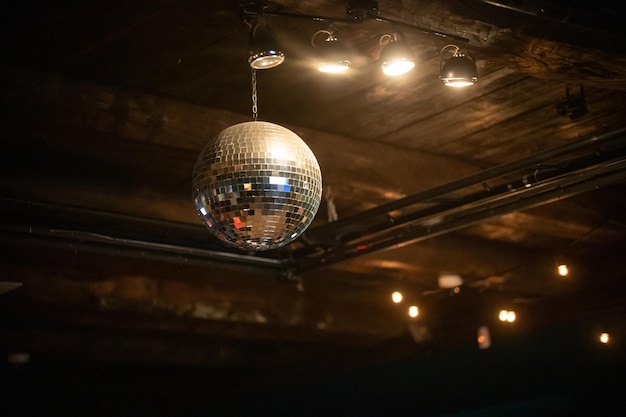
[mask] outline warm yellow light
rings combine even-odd
[[[485,342],[486,341],[486,337],[483,335],[479,335],[481,336],[478,336],[477,340],[479,344],[481,344]]]
[[[408,313],[410,317],[415,318],[419,315],[419,310],[417,306],[410,306],[408,310]]]
[[[392,76],[397,76],[402,75],[410,71],[414,68],[415,64],[411,60],[404,58],[399,58],[383,63],[382,70],[385,75]]]
[[[508,311],[506,321],[511,323],[515,321],[516,319],[516,313],[513,311]]]
[[[559,264],[557,268],[558,269],[558,273],[559,275],[564,277],[568,275],[569,271],[567,265],[565,264]]]
[[[498,316],[500,321],[505,321],[507,320],[508,312],[507,310],[502,310],[499,312],[499,316]]]
[[[320,72],[337,74],[338,73],[342,73],[350,69],[350,65],[348,61],[332,63],[325,63],[318,65],[318,69]]]
[[[474,82],[462,80],[455,80],[445,83],[444,85],[451,87],[460,88],[469,86],[474,85]]]
[[[609,342],[610,338],[609,334],[605,332],[601,333],[601,334],[599,339],[601,343],[606,344]]]
[[[394,292],[393,292],[391,296],[394,303],[398,303],[402,302],[403,298],[403,296],[401,292],[396,291]]]
[[[500,321],[512,323],[516,320],[516,315],[515,311],[505,310],[501,310],[499,313],[498,317]]]

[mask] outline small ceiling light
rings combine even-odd
[[[402,75],[412,70],[415,65],[413,52],[404,40],[399,37],[397,33],[381,35],[380,41],[381,47],[385,40],[389,40],[387,44],[384,48],[381,53],[380,59],[382,63],[381,67],[384,74],[390,76],[397,76]]]
[[[463,285],[463,281],[460,275],[451,273],[441,273],[438,278],[438,283],[439,287],[443,289],[448,288],[455,288],[459,287]]]
[[[248,61],[251,67],[255,69],[269,69],[278,66],[284,61],[285,57],[274,37],[269,27],[263,21],[259,21],[250,28],[250,53]]]
[[[464,87],[472,85],[477,82],[477,70],[475,60],[466,52],[462,52],[458,46],[450,44],[441,49],[440,74],[439,79],[447,86],[454,87]],[[447,54],[452,54],[447,58],[443,57]]]
[[[568,267],[567,265],[563,263],[559,263],[557,266],[557,270],[559,275],[563,277],[567,276],[569,273]]]
[[[483,325],[478,328],[477,341],[479,349],[486,349],[490,348],[491,344],[491,338],[489,329],[487,326]]]
[[[332,30],[320,30],[313,35],[311,39],[312,46],[317,49],[319,53],[317,67],[320,72],[337,74],[345,72],[350,69],[351,63],[349,56],[349,52],[346,46],[339,41]],[[325,38],[323,42],[319,44],[316,43],[316,37],[321,34],[325,35]]]
[[[403,296],[401,292],[396,291],[392,293],[392,301],[397,304],[398,303],[402,302],[403,298]]]
[[[408,314],[411,318],[415,318],[418,317],[419,313],[419,310],[417,306],[413,305],[411,306],[410,306],[408,310]]]
[[[507,317],[506,321],[510,323],[514,322],[516,319],[516,315],[515,311],[508,311],[507,316]]]
[[[499,316],[498,316],[500,321],[506,321],[507,316],[508,312],[507,310],[502,310],[499,312]]]
[[[610,337],[609,333],[604,332],[602,333],[601,333],[599,338],[600,342],[604,344],[608,344]]]
[[[509,310],[501,310],[498,316],[500,321],[512,323],[516,320],[516,315],[515,311]]]

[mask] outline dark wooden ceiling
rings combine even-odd
[[[621,4],[608,1],[379,1],[379,16],[417,27],[401,29],[418,59],[416,70],[395,79],[385,78],[378,69],[379,38],[394,26],[374,19],[345,24],[345,1],[269,1],[268,12],[338,17],[337,33],[359,54],[349,75],[333,77],[315,72],[311,64],[311,34],[328,26],[325,22],[291,17],[266,16],[284,48],[286,62],[271,70],[258,71],[259,119],[287,126],[301,136],[318,157],[324,180],[324,200],[310,230],[293,244],[272,253],[244,253],[219,245],[202,227],[190,200],[190,179],[196,157],[209,138],[230,125],[251,119],[251,72],[247,63],[248,30],[236,1],[152,1],[47,2],[9,1],[2,14],[2,137],[0,191],[3,289],[16,282],[22,286],[0,295],[3,353],[26,352],[38,363],[57,364],[72,358],[80,363],[183,365],[221,373],[231,388],[255,392],[254,384],[282,385],[304,375],[310,377],[422,355],[425,350],[474,345],[477,326],[493,321],[494,337],[511,333],[494,319],[500,307],[517,309],[519,332],[613,314],[624,325],[626,205],[624,182],[624,131],[626,124],[626,35]],[[438,80],[441,48],[450,43],[458,43],[476,56],[479,83],[466,89],[447,89]],[[572,119],[556,109],[566,98],[566,91],[577,99],[583,90],[587,112]],[[444,272],[459,274],[465,282],[459,294],[438,288],[437,279]],[[258,369],[248,386],[231,375],[244,369]],[[557,260],[569,262],[571,275],[564,280],[554,273]],[[423,312],[416,321],[406,317],[406,307],[415,302]],[[391,304],[390,293],[401,289],[406,299],[402,305]],[[335,204],[339,220],[328,223],[328,200]],[[418,29],[432,29],[453,37],[435,36]],[[302,363],[315,364],[303,372]]]

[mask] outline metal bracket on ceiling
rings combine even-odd
[[[242,16],[253,14],[261,14],[266,11],[269,7],[269,2],[265,0],[251,0],[247,1],[241,1],[235,2],[239,12]]]
[[[467,43],[471,42],[468,38],[454,34],[444,32],[430,28],[420,26],[405,22],[389,19],[379,15],[378,2],[370,0],[354,0],[349,2],[346,11],[348,17],[338,17],[306,14],[283,11],[283,6],[277,3],[263,0],[257,1],[243,1],[237,2],[238,9],[241,16],[244,21],[249,17],[262,15],[267,16],[304,19],[308,20],[339,23],[357,24],[369,19],[389,24],[402,29],[452,40]]]
[[[585,114],[587,111],[586,101],[584,93],[584,88],[581,84],[579,87],[578,95],[570,93],[570,86],[566,86],[566,98],[564,101],[557,103],[557,113],[562,116],[569,116],[570,119],[573,120]]]
[[[374,0],[349,0],[346,10],[348,16],[350,16],[357,21],[361,22],[369,17],[377,18],[379,13],[378,1]]]

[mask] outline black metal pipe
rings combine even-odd
[[[521,159],[484,170],[461,179],[432,188],[370,209],[309,230],[304,235],[304,240],[315,243],[320,237],[332,235],[339,235],[341,229],[354,229],[354,223],[371,223],[377,216],[388,216],[388,213],[408,207],[415,204],[422,203],[443,195],[475,185],[480,185],[492,179],[514,174],[523,169],[531,168],[550,159],[559,157],[591,147],[599,146],[612,140],[626,136],[626,128],[586,138],[544,151]]]
[[[428,225],[412,223],[405,224],[401,227],[387,230],[380,234],[369,235],[363,239],[343,246],[331,248],[325,251],[293,258],[293,272],[303,272],[326,266],[369,253],[385,249],[401,247],[467,227],[489,218],[546,204],[578,194],[590,191],[597,188],[626,180],[626,157],[620,160],[608,163],[594,169],[573,172],[548,181],[535,188],[521,189],[516,192],[494,197],[472,207],[459,209],[450,213],[441,212],[442,218],[440,222]]]

